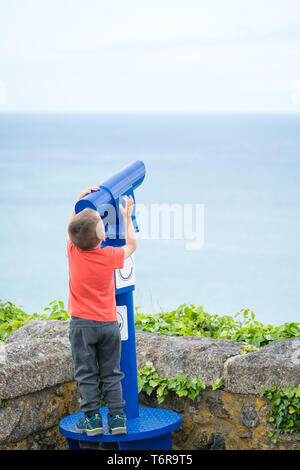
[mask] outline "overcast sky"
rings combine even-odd
[[[0,0],[0,110],[40,111],[135,112],[300,112],[300,0],[93,0]]]

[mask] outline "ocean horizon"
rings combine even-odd
[[[139,240],[135,256],[136,264],[135,304],[141,311],[151,314],[175,309],[184,302],[202,306],[210,314],[233,315],[243,308],[251,308],[260,322],[277,325],[287,322],[299,322],[300,292],[300,250],[299,245],[300,223],[299,159],[300,149],[299,116],[294,114],[226,114],[52,113],[2,113],[0,117],[0,204],[2,217],[0,235],[0,297],[22,306],[27,313],[40,312],[54,299],[62,299],[67,306],[68,280],[66,252],[67,221],[76,197],[86,187],[98,184],[136,159],[142,160],[147,168],[145,180],[135,193],[137,202],[148,207],[152,204],[204,204],[204,244],[200,250],[186,250],[186,240]]]

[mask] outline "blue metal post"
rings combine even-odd
[[[116,302],[117,306],[126,306],[127,312],[128,340],[122,341],[121,358],[120,369],[124,373],[124,377],[122,380],[123,397],[126,403],[125,406],[125,412],[128,420],[139,416],[138,392],[137,375],[136,347],[135,340],[134,311],[134,304],[133,297],[134,285],[120,289],[116,289]],[[122,239],[107,239],[103,245],[103,246],[124,246],[126,240]]]
[[[139,417],[138,391],[137,376],[136,345],[135,342],[134,314],[133,291],[125,293],[116,296],[117,305],[126,305],[127,309],[128,335],[128,340],[122,342],[121,363],[120,368],[125,374],[124,378],[122,381],[123,396],[126,403],[125,408],[125,412],[128,419]]]

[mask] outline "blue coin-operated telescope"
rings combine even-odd
[[[134,190],[140,186],[145,177],[145,164],[141,161],[136,161],[107,180],[100,185],[100,190],[89,194],[77,202],[74,212],[78,213],[87,208],[97,210],[105,223],[106,235],[107,239],[113,239],[124,238],[124,223],[119,208],[119,203],[122,202],[122,197],[131,195],[135,201]],[[135,206],[134,208],[132,218],[135,230],[138,231],[138,228],[135,215]],[[111,244],[112,243],[106,243],[106,245]]]
[[[120,368],[124,375],[122,382],[123,396],[126,403],[125,408],[127,419],[127,435],[111,435],[108,430],[107,423],[107,407],[101,407],[104,429],[104,435],[92,437],[85,434],[77,434],[75,430],[75,424],[81,413],[77,413],[61,420],[59,428],[61,433],[66,437],[70,449],[78,449],[78,441],[117,442],[120,450],[149,449],[155,450],[164,449],[172,449],[172,431],[178,428],[181,424],[181,416],[173,411],[139,406],[138,399],[137,369],[134,318],[134,311],[133,292],[135,288],[135,272],[134,255],[125,260],[123,268],[115,271],[115,290],[118,319],[122,343]],[[135,201],[134,191],[140,186],[145,177],[145,164],[141,161],[136,161],[101,184],[99,190],[88,195],[77,202],[75,208],[76,214],[87,208],[98,211],[104,223],[106,232],[106,240],[101,246],[122,246],[126,244],[123,219],[118,207],[124,195],[131,195]],[[134,208],[132,218],[136,233],[138,229]]]

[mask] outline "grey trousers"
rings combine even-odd
[[[119,327],[117,321],[107,322],[102,322],[72,317],[70,324],[70,331],[69,336],[71,347],[75,379],[78,383],[82,398],[80,402],[80,410],[89,415],[93,415],[99,412],[100,402],[99,377],[102,383],[102,392],[110,414],[122,414],[125,403],[122,397],[122,392],[121,379],[125,376],[120,370],[121,340]]]

